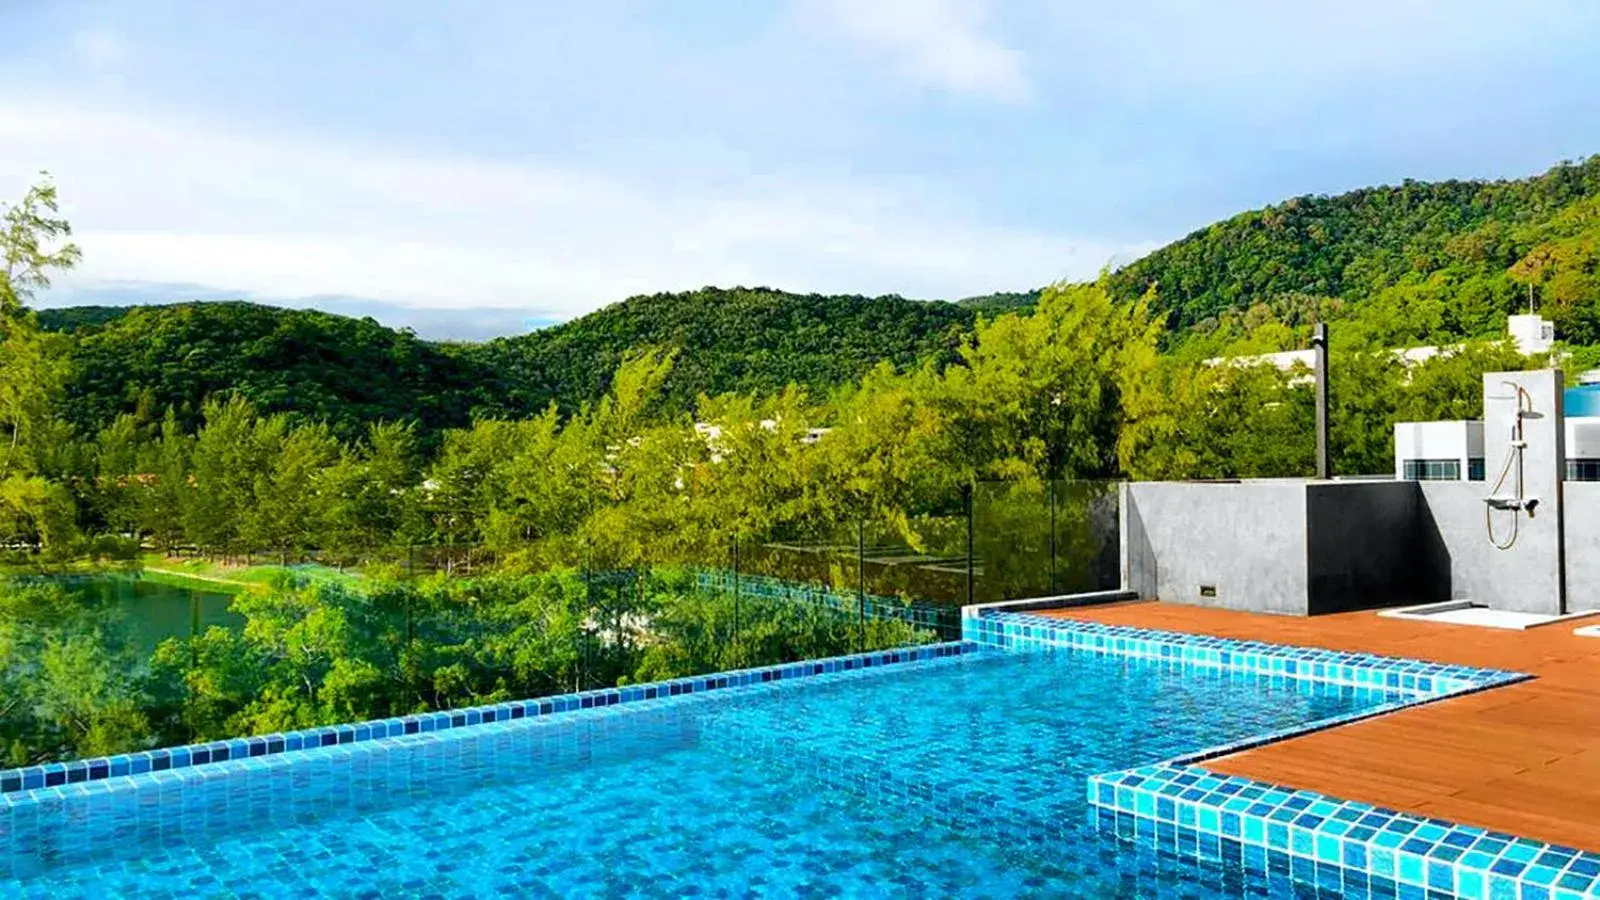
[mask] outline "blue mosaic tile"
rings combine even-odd
[[[754,684],[950,657],[980,650],[976,643],[954,641],[792,664],[710,674],[618,689],[598,689],[571,695],[327,727],[141,752],[124,756],[81,760],[0,771],[0,796],[15,793],[59,789],[113,778],[134,776],[364,742],[395,736],[480,726],[502,721],[700,693]]]
[[[1528,680],[1526,673],[1509,672],[1360,653],[1298,647],[1064,619],[1047,618],[1029,614],[986,611],[981,615],[963,614],[962,636],[965,641],[1006,649],[1062,648],[1113,655],[1165,660],[1203,667],[1276,674],[1302,679],[1364,687],[1379,687],[1438,698]]]
[[[1335,865],[1394,880],[1401,887],[1461,897],[1600,897],[1600,855],[1518,838],[1313,793],[1288,790],[1179,763],[1164,763],[1090,777],[1088,788],[1090,803],[1105,812],[1127,814],[1157,826],[1159,834],[1193,833],[1196,841],[1224,837],[1216,811],[1247,791],[1256,791],[1266,807],[1241,813],[1240,833],[1226,837],[1258,852],[1286,852],[1291,858]],[[1350,828],[1348,822],[1363,822],[1363,832]],[[1309,815],[1306,810],[1321,810],[1323,815]]]

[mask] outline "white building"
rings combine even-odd
[[[1548,352],[1554,345],[1555,336],[1553,323],[1545,320],[1535,314],[1512,315],[1508,317],[1508,334],[1522,355],[1531,355]]]
[[[1554,344],[1554,325],[1535,314],[1508,316],[1508,338],[1524,356],[1549,352]],[[1270,363],[1282,371],[1288,371],[1303,365],[1308,371],[1314,367],[1315,350],[1307,349],[1238,357],[1219,357],[1206,360],[1207,365],[1218,365],[1225,362],[1242,366]],[[1459,344],[1444,348],[1429,346],[1395,350],[1394,354],[1408,365],[1419,364],[1441,353],[1457,349]],[[1302,380],[1308,380],[1310,376],[1304,376]]]
[[[1415,423],[1396,423],[1394,427],[1395,455],[1395,479],[1400,480],[1483,480],[1485,467],[1484,452],[1484,426],[1482,421],[1438,421]]]
[[[1600,417],[1568,417],[1566,423],[1567,480],[1575,481],[1600,481]]]
[[[1485,480],[1484,423],[1476,420],[1411,423],[1398,423],[1394,426],[1395,478],[1399,480]],[[1600,417],[1568,417],[1564,420],[1568,481],[1600,481]]]

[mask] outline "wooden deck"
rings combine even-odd
[[[1371,612],[1296,618],[1147,602],[1039,613],[1059,617],[1349,651],[1357,651],[1527,672],[1538,677],[1528,682],[1431,704],[1288,740],[1205,763],[1213,770],[1600,852],[1600,638],[1575,636],[1575,626],[1600,622],[1592,618],[1522,632],[1382,618]]]

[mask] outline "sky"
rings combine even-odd
[[[1589,0],[1355,0],[1318,4],[1260,0],[584,0],[277,0],[0,0],[0,198],[18,199],[43,168],[52,174],[85,259],[38,303],[129,303],[234,297],[369,316],[431,336],[474,338],[562,321],[631,295],[715,285],[947,299],[1089,277],[1226,216],[1295,196],[1414,179],[1523,177],[1600,150],[1600,4]]]

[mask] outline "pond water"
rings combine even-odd
[[[244,618],[230,610],[232,595],[220,591],[195,589],[147,580],[131,575],[108,574],[62,578],[62,582],[71,592],[111,606],[121,613],[122,621],[135,648],[144,655],[150,653],[164,640],[171,637],[186,637],[195,632],[202,633],[213,624],[236,629],[243,626]]]

